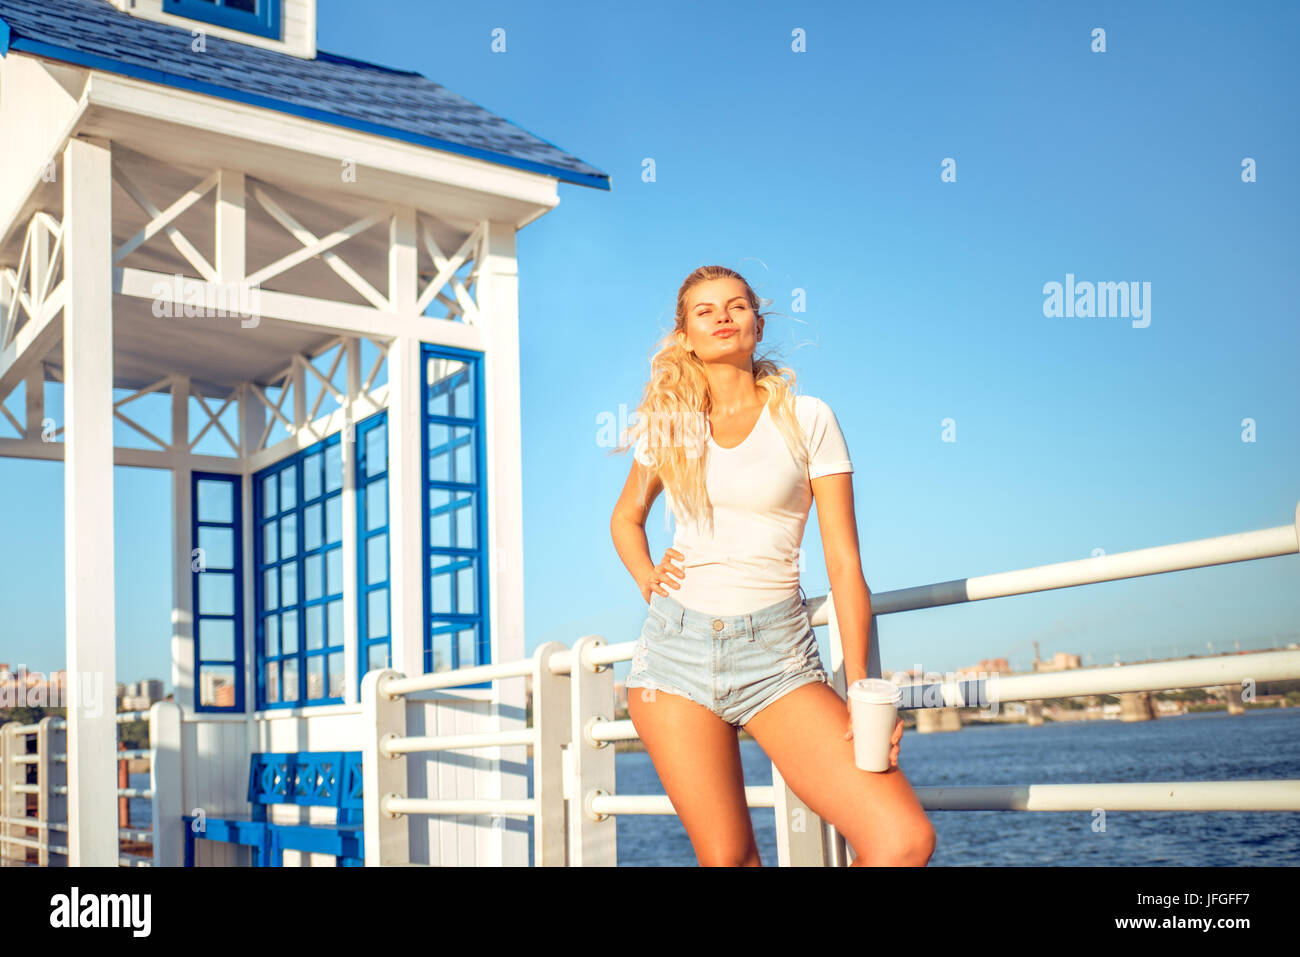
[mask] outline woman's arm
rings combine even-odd
[[[651,473],[644,498],[639,495],[642,473],[647,469],[634,458],[628,478],[613,511],[610,524],[611,535],[617,553],[642,592],[643,599],[649,601],[646,584],[657,566],[650,555],[644,524],[651,506],[664,487],[656,471]],[[667,594],[658,584],[649,587],[663,596]]]
[[[845,665],[846,687],[859,679],[867,677],[867,660],[871,611],[869,594],[862,571],[853,497],[852,472],[838,472],[811,479],[811,485],[816,504],[826,566],[837,619]]]

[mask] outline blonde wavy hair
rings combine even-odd
[[[677,295],[674,326],[653,349],[650,361],[651,371],[638,407],[635,425],[630,427],[624,443],[612,451],[617,455],[635,447],[643,436],[647,440],[641,472],[640,495],[644,501],[651,475],[656,472],[677,507],[698,525],[702,518],[712,534],[713,513],[705,482],[708,451],[707,417],[714,407],[704,363],[697,355],[678,344],[676,334],[686,330],[689,291],[700,282],[725,278],[740,279],[754,314],[766,323],[767,313],[760,313],[760,300],[744,277],[728,267],[714,265],[697,268],[684,280]],[[795,414],[795,373],[766,355],[751,359],[755,385],[766,393],[769,412],[799,468],[806,468],[808,459],[806,438]]]

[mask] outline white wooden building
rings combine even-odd
[[[250,753],[270,751],[353,751],[361,749],[359,686],[365,671],[389,666],[407,675],[525,657],[521,563],[523,549],[516,231],[557,205],[560,182],[609,189],[609,176],[423,77],[316,50],[316,0],[0,0],[0,403],[0,455],[64,461],[68,707],[68,859],[74,866],[118,863],[114,714],[78,710],[86,679],[115,685],[113,464],[170,470],[173,480],[172,682],[179,707],[183,793],[154,797],[170,808],[216,815],[246,812]],[[527,826],[468,816],[411,819],[411,859],[454,865],[527,864]],[[524,748],[411,760],[411,797],[525,797]],[[524,679],[422,696],[407,717],[413,735],[523,727]],[[248,849],[201,841],[197,864],[245,864]]]

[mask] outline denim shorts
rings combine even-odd
[[[735,727],[742,727],[770,703],[802,685],[816,681],[831,683],[819,656],[817,642],[803,598],[799,594],[747,614],[715,616],[686,608],[673,598],[652,592],[648,613],[634,651],[625,687],[653,689],[691,699]]]

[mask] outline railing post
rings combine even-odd
[[[68,866],[68,858],[66,854],[49,850],[54,845],[67,847],[67,799],[66,720],[51,716],[41,719],[39,775],[39,817],[43,824],[43,844],[40,854],[40,866]],[[64,829],[54,829],[50,825],[62,825]]]
[[[570,708],[570,675],[553,673],[550,664],[552,657],[567,650],[561,642],[547,642],[537,648],[533,656],[532,697],[534,741],[533,753],[534,800],[537,808],[534,817],[534,866],[565,866],[568,860],[564,776],[564,748],[571,741]]]
[[[150,786],[152,793],[152,820],[153,866],[183,866],[184,842],[182,795],[182,770],[181,711],[175,701],[156,701],[150,709]]]
[[[406,797],[407,787],[407,763],[405,754],[388,755],[383,749],[383,742],[389,738],[400,738],[406,736],[406,701],[404,696],[390,696],[378,693],[378,684],[391,678],[400,678],[405,676],[392,669],[376,669],[367,673],[362,680],[363,730],[363,788],[364,866],[380,866],[410,863],[409,822],[403,814],[389,814],[382,809],[386,796]]]
[[[590,737],[589,730],[593,722],[614,720],[613,668],[607,665],[593,666],[589,660],[590,651],[607,643],[600,635],[588,635],[576,641],[571,652],[570,687],[571,734],[568,752],[570,845],[568,865],[580,867],[617,865],[616,818],[610,815],[595,815],[589,808],[589,800],[596,795],[615,794],[615,750],[611,742],[598,742]]]
[[[20,837],[18,825],[10,823],[8,819],[26,816],[25,795],[16,791],[16,785],[25,782],[25,765],[15,763],[14,757],[26,750],[19,746],[24,739],[15,732],[20,726],[19,721],[9,721],[0,728],[0,759],[3,763],[3,769],[0,773],[0,817],[7,819],[0,822],[0,859],[26,861],[26,849],[21,845],[8,843],[5,839],[11,837]]]

